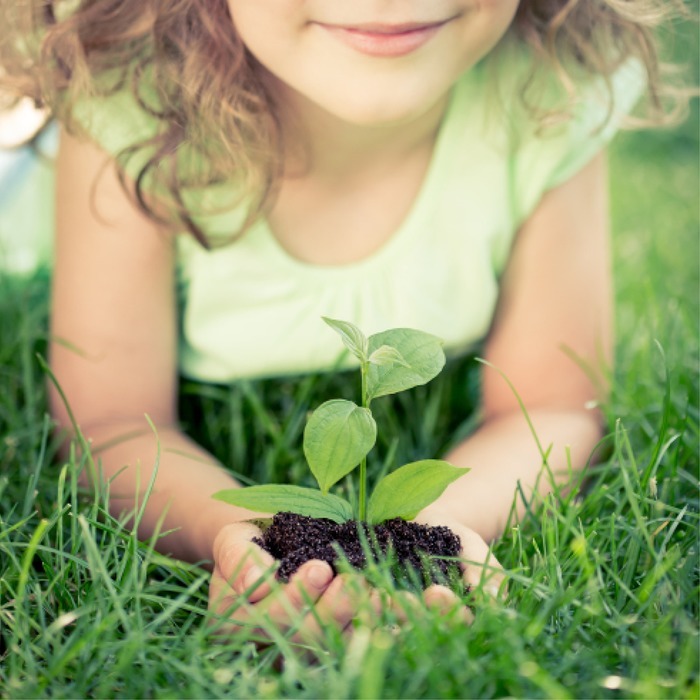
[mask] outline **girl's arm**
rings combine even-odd
[[[485,351],[485,358],[510,380],[524,403],[544,451],[552,447],[548,463],[559,485],[571,480],[569,465],[578,470],[584,467],[602,434],[601,415],[590,405],[601,398],[601,388],[590,373],[591,368],[599,381],[611,364],[612,328],[611,276],[608,243],[608,210],[605,159],[601,154],[569,181],[546,194],[536,211],[520,230],[504,280],[497,314]],[[529,499],[536,487],[541,495],[551,490],[551,481],[545,473],[540,477],[543,459],[514,394],[497,370],[484,367],[483,396],[484,421],[479,429],[446,457],[455,464],[470,467],[471,471],[448,488],[441,498],[422,513],[423,519],[456,521],[472,529],[488,542],[503,532],[519,482]],[[523,515],[523,502],[519,499],[517,513]]]
[[[148,538],[159,525],[162,530],[179,529],[159,542],[159,547],[189,560],[211,559],[214,535],[225,524],[241,518],[245,513],[209,498],[216,489],[234,486],[231,477],[177,429],[176,404],[176,320],[173,273],[173,238],[158,230],[127,198],[103,152],[63,134],[57,164],[57,231],[52,301],[51,364],[83,435],[91,441],[105,481],[111,481],[110,508],[116,514],[133,509],[138,495],[145,491],[156,462],[156,440],[145,418],[146,413],[155,424],[160,442],[161,459],[155,488],[141,524],[140,535]],[[54,391],[50,403],[60,427],[71,430],[67,409]]]
[[[53,290],[51,364],[82,434],[89,440],[104,482],[110,482],[110,510],[116,515],[131,513],[142,498],[157,462],[157,478],[139,527],[139,537],[147,538],[159,531],[174,531],[156,542],[158,549],[189,561],[213,560],[210,594],[210,606],[223,614],[273,562],[270,556],[250,541],[260,531],[244,521],[255,514],[211,499],[213,492],[238,485],[213,458],[177,429],[176,318],[173,241],[137,209],[123,191],[104,153],[63,133],[57,164],[57,233]],[[332,572],[326,562],[309,562],[299,570],[291,583],[273,592],[266,583],[246,597],[253,606],[244,614],[255,619],[255,609],[282,628],[290,624],[290,614],[316,601],[322,618],[344,625],[352,607],[341,582],[329,587]],[[52,410],[59,427],[71,434],[72,426],[69,414],[56,390],[51,391]],[[152,419],[158,434],[157,441],[144,415]],[[308,615],[311,628],[319,618]]]

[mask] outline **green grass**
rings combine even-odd
[[[555,495],[507,532],[494,548],[510,577],[508,601],[493,605],[474,593],[475,623],[467,629],[452,619],[412,612],[410,623],[394,630],[390,613],[376,630],[359,629],[349,644],[331,630],[311,654],[280,637],[273,648],[257,649],[252,631],[224,641],[213,639],[206,614],[207,574],[200,568],[167,560],[106,513],[104,495],[80,494],[76,480],[82,460],[58,461],[48,422],[42,376],[35,354],[45,353],[47,279],[0,280],[0,697],[301,697],[305,698],[570,697],[698,698],[698,589],[698,321],[697,118],[680,131],[624,136],[612,153],[614,238],[618,340],[613,394],[609,404],[608,460],[590,470],[586,486],[563,497]],[[305,479],[299,440],[307,409],[329,396],[355,394],[347,378],[312,377],[289,382],[255,382],[229,387],[182,384],[182,410],[189,427],[224,459],[249,466],[243,479]],[[427,387],[383,404],[381,432],[401,437],[379,446],[379,461],[427,456],[445,448],[454,432],[469,429],[451,422],[465,389],[473,401],[479,380],[474,362],[464,362]]]

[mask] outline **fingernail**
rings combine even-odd
[[[251,566],[245,576],[243,581],[244,585],[244,590],[247,591],[255,587],[259,583],[263,576],[263,571],[259,567],[255,566]]]
[[[499,587],[494,585],[487,585],[484,589],[486,593],[490,596],[494,598],[498,598],[499,596]]]
[[[314,565],[309,568],[305,576],[305,580],[311,585],[317,589],[323,589],[329,584],[333,577],[333,572],[328,566]]]
[[[455,597],[444,592],[440,592],[432,596],[429,602],[429,607],[445,612],[455,605],[456,601]]]

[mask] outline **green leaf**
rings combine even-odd
[[[402,391],[426,383],[436,376],[444,368],[445,358],[441,340],[433,335],[413,329],[393,329],[369,336],[369,349],[370,355],[385,345],[395,348],[403,360],[405,364],[395,363],[383,365],[369,364],[367,377],[367,390],[369,399]]]
[[[461,476],[467,473],[469,469],[456,467],[442,460],[422,460],[405,465],[389,474],[379,481],[370,498],[368,506],[368,522],[373,525],[398,517],[408,520],[412,519],[424,508],[441,496],[447,486]]]
[[[332,494],[324,494],[315,489],[291,485],[266,484],[220,491],[213,495],[214,499],[257,512],[266,513],[275,513],[287,511],[315,518],[326,518],[338,523],[343,523],[353,518],[352,506],[344,499]]]
[[[340,335],[345,346],[362,362],[367,361],[368,349],[368,339],[360,329],[352,323],[345,321],[322,317],[324,321]]]
[[[324,493],[335,483],[354,469],[373,447],[376,440],[376,424],[369,409],[358,407],[354,402],[339,399],[326,402],[313,412],[305,428],[303,442],[304,453],[312,471]]]

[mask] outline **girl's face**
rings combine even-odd
[[[236,30],[250,51],[267,70],[278,96],[288,104],[300,106],[307,100],[342,120],[359,125],[385,125],[404,122],[423,114],[445,96],[458,77],[488,53],[505,34],[513,19],[520,0],[227,0]]]

